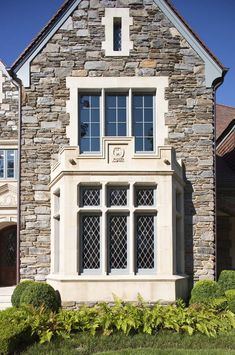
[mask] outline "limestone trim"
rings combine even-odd
[[[17,205],[17,190],[16,186],[11,185],[7,183],[1,186],[0,187],[0,207],[1,205],[0,213],[2,208],[15,208]]]
[[[130,26],[133,25],[133,18],[129,16],[130,11],[129,8],[105,8],[105,17],[102,18],[102,23],[105,27],[105,40],[102,44],[102,49],[105,50],[105,56],[129,56],[130,49],[133,49],[133,43],[130,39]],[[122,36],[121,43],[121,51],[113,51],[114,32],[113,34],[114,26],[114,18],[121,18],[121,38]]]
[[[105,77],[89,78],[67,77],[66,82],[67,88],[70,88],[70,99],[67,103],[67,111],[70,115],[70,124],[67,128],[67,135],[70,140],[70,145],[74,146],[78,145],[79,139],[79,128],[78,105],[78,95],[86,90],[90,91],[99,90],[102,92],[105,90],[121,90],[140,89],[144,92],[146,90],[152,90],[156,91],[155,126],[156,147],[163,146],[168,135],[168,129],[165,123],[165,115],[168,111],[168,102],[165,98],[165,90],[168,86],[168,77]],[[104,126],[104,116],[101,111],[101,126]],[[101,154],[102,152],[102,147],[101,148]],[[102,112],[102,105],[101,110]]]

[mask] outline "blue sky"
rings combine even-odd
[[[231,68],[226,76],[223,86],[218,89],[217,94],[217,102],[227,105],[235,106],[235,0],[172,0],[175,6],[193,29],[209,47],[225,66]],[[2,0],[0,9],[1,13],[0,30],[0,58],[9,66],[14,62],[19,55],[48,21],[65,0]]]

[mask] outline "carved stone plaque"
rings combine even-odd
[[[125,149],[123,147],[119,147],[117,146],[112,149],[112,162],[124,162],[125,153]]]

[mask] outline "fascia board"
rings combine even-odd
[[[164,0],[154,0],[155,3],[167,17],[172,23],[178,31],[201,58],[205,64],[205,75],[206,87],[211,87],[215,79],[221,77],[223,73],[223,69],[219,66],[199,42],[188,29],[180,19],[168,5]]]
[[[30,85],[30,63],[48,42],[51,38],[63,24],[71,14],[74,11],[81,1],[82,0],[75,0],[73,4],[67,10],[61,18],[53,27],[49,32],[47,35],[38,45],[32,52],[29,56],[27,56],[23,62],[17,67],[16,67],[14,71],[19,79],[22,81],[24,87],[29,87]]]

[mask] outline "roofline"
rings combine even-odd
[[[224,67],[218,59],[209,49],[205,44],[191,28],[184,19],[178,12],[169,0],[154,0],[155,4],[162,10],[173,24],[194,50],[195,50],[205,63],[206,67],[206,86],[209,87],[214,86],[214,81],[224,77],[228,70],[226,67]],[[29,45],[12,65],[11,71],[18,73],[23,82],[26,87],[30,85],[29,76],[30,63],[34,57],[33,55],[35,51],[35,56],[45,45],[56,31],[67,19],[72,12],[81,1],[82,0],[66,0],[64,3],[53,17],[36,37],[32,41]]]
[[[232,134],[235,129],[235,119],[233,119],[224,130],[221,134],[216,140],[216,149],[219,148],[222,143]]]
[[[15,71],[21,64],[24,61],[25,57],[29,56],[32,51],[39,46],[44,37],[48,35],[47,34],[59,21],[63,16],[65,11],[67,11],[73,4],[77,2],[77,0],[65,0],[65,1],[58,10],[52,18],[47,23],[39,33],[34,37],[30,43],[14,62],[11,67],[11,70]],[[81,0],[79,0],[80,3]]]

